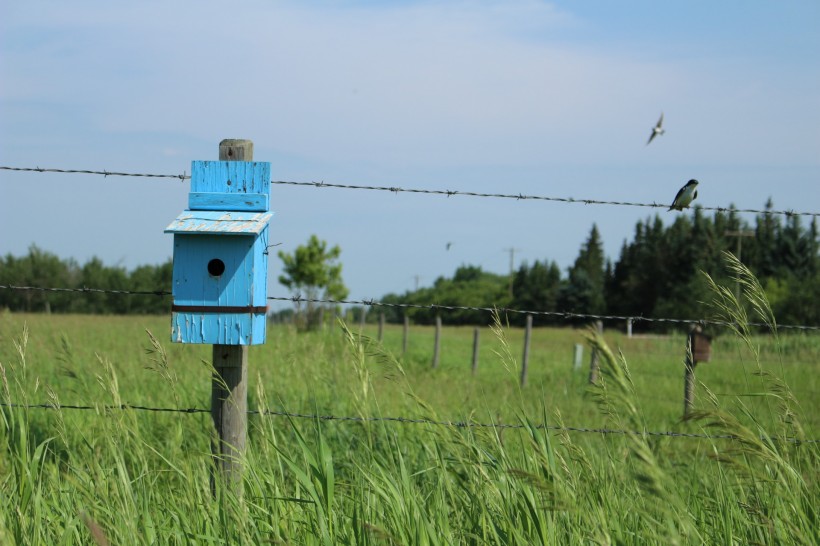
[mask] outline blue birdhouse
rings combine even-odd
[[[237,345],[264,344],[266,335],[268,248],[268,223],[273,214],[269,213],[270,164],[261,162],[219,161],[193,161],[192,166],[191,188],[188,206],[164,231],[174,235],[173,270],[172,341],[182,343]]]

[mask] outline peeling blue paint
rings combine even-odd
[[[208,194],[207,200],[199,197],[188,200],[192,210],[183,211],[164,231],[174,235],[172,341],[180,343],[239,345],[263,344],[266,338],[266,322],[269,221],[272,217],[267,199],[270,183],[268,163],[250,162],[193,162],[191,193]],[[236,210],[212,210],[214,203],[221,203]],[[214,195],[220,192],[226,195],[224,200]],[[210,210],[193,209],[198,204]],[[241,193],[248,197],[236,198]]]

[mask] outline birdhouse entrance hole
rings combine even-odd
[[[225,265],[223,261],[217,258],[216,258],[209,261],[207,265],[207,269],[210,275],[214,277],[220,277],[224,273],[225,269]]]

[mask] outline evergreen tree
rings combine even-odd
[[[560,269],[555,262],[544,262],[536,261],[531,268],[524,262],[514,276],[514,298],[511,304],[513,308],[540,311],[554,311],[557,307],[559,292],[561,285],[561,276]],[[545,324],[553,322],[542,316],[535,316],[533,324]],[[523,324],[526,320],[523,314],[509,319],[517,324]]]
[[[755,236],[750,242],[748,254],[744,252],[748,257],[743,260],[752,271],[761,279],[765,279],[774,276],[779,268],[778,266],[777,247],[782,228],[779,216],[768,214],[761,214],[756,217]],[[769,211],[773,209],[773,203],[770,197],[765,204],[765,210]]]
[[[569,270],[568,284],[563,288],[560,303],[561,308],[566,311],[581,313],[601,314],[605,311],[604,283],[605,273],[605,259],[599,232],[597,226],[593,224],[589,237],[583,245],[574,264]]]

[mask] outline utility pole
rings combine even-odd
[[[421,276],[419,275],[414,275],[415,285],[415,291],[418,291],[419,287],[419,282],[421,278]]]
[[[742,237],[755,237],[757,233],[753,230],[728,230],[724,232],[724,236],[729,237],[737,237],[737,247],[736,256],[739,262],[741,261],[742,243]],[[736,284],[735,296],[737,300],[739,300],[740,294],[739,280]]]
[[[509,253],[510,255],[509,272],[509,293],[511,299],[513,296],[513,290],[514,268],[514,256],[516,251],[521,249],[511,247],[502,250]]]

